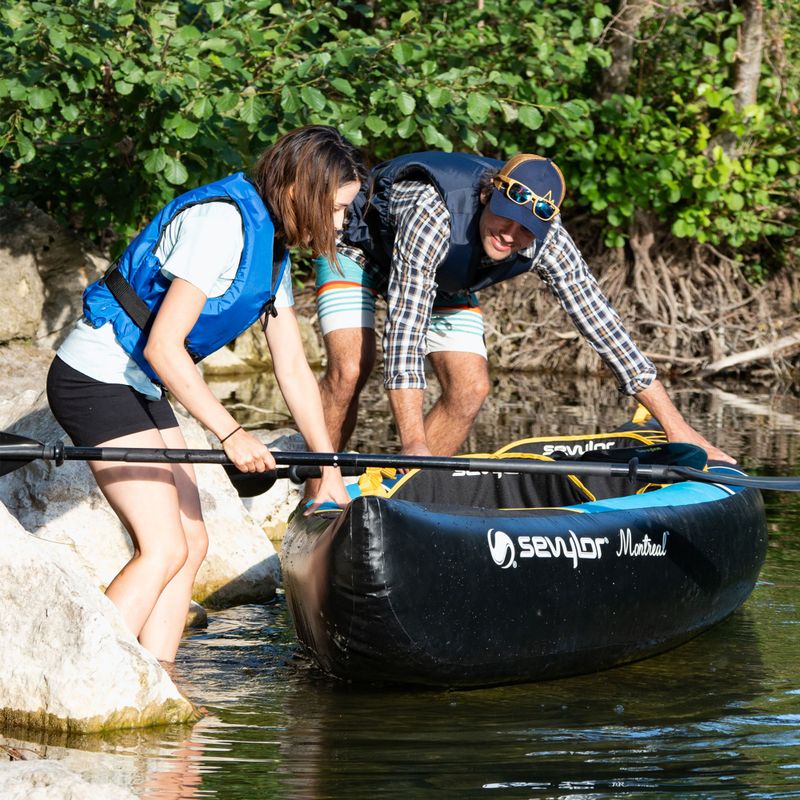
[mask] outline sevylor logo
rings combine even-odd
[[[517,566],[516,556],[518,551],[519,558],[566,558],[572,561],[573,568],[577,568],[579,560],[599,560],[602,556],[602,546],[609,543],[608,537],[579,537],[570,529],[567,536],[548,537],[535,535],[531,536],[525,535],[516,537],[516,548],[511,536],[500,530],[488,529],[487,536],[491,555],[495,563],[503,569]]]
[[[490,552],[495,563],[502,568],[506,569],[512,566],[516,567],[514,544],[510,538],[505,532],[489,529],[487,534]]]
[[[543,448],[543,455],[550,456],[554,453],[562,453],[570,457],[579,456],[592,451],[614,449],[617,445],[617,441],[613,440],[609,441],[591,441],[584,443],[568,444],[564,443],[553,445],[545,445]]]

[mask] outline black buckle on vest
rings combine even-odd
[[[275,296],[274,296],[265,303],[262,309],[262,329],[265,334],[270,318],[278,317],[278,311],[275,305]]]

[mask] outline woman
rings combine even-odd
[[[148,448],[186,448],[176,417],[162,391],[162,386],[219,439],[230,461],[243,471],[266,471],[277,466],[267,447],[241,427],[207,387],[193,362],[216,350],[261,318],[279,386],[308,448],[322,452],[334,450],[325,426],[318,386],[305,358],[293,305],[286,247],[308,247],[314,252],[334,257],[336,231],[342,227],[346,209],[358,192],[363,174],[355,149],[333,128],[309,125],[285,135],[260,157],[249,179],[240,173],[184,194],[162,209],[100,281],[84,292],[84,316],[56,354],[48,376],[48,398],[54,415],[76,445]],[[106,589],[141,644],[163,662],[173,661],[185,623],[194,579],[206,553],[207,541],[194,470],[190,464],[135,464],[92,461],[91,468],[99,487],[133,539],[134,555]],[[349,499],[338,470],[324,467],[315,499],[344,505]]]

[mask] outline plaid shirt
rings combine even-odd
[[[378,267],[366,261],[362,252],[348,246],[341,247],[342,252],[360,263],[371,275],[386,295],[388,310],[384,334],[384,384],[387,389],[425,388],[424,361],[426,336],[437,291],[436,269],[446,256],[450,235],[450,216],[442,199],[431,185],[413,181],[400,181],[392,187],[389,205],[390,219],[396,231],[391,269],[387,284]],[[521,252],[534,259],[530,269],[541,278],[570,317],[578,330],[613,372],[621,392],[632,395],[648,387],[656,377],[656,367],[635,345],[616,312],[602,292],[577,247],[558,217],[554,222],[539,252],[534,256],[535,246]],[[484,257],[484,264],[495,263]]]

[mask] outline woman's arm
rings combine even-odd
[[[238,427],[238,422],[213,395],[186,351],[184,344],[186,338],[198,319],[206,299],[205,294],[189,282],[176,277],[172,282],[157,313],[143,354],[172,395],[186,408],[189,413],[222,440]],[[240,470],[249,472],[275,469],[275,461],[267,448],[260,441],[243,430],[239,430],[223,442],[223,448],[230,459]]]
[[[310,449],[319,452],[333,452],[333,447],[325,422],[322,404],[317,381],[307,362],[295,313],[291,307],[280,308],[277,317],[270,319],[266,331],[266,339],[272,356],[274,372],[281,392],[304,440]],[[350,499],[338,468],[324,467],[315,502],[309,512],[322,502],[332,501],[340,505],[346,504]]]

